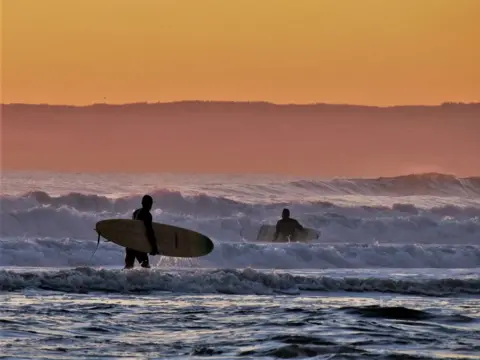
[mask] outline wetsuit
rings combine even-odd
[[[141,208],[134,211],[132,218],[134,220],[143,220],[146,228],[146,234],[149,241],[152,246],[152,252],[157,254],[157,249],[155,236],[152,225],[152,216],[148,209]],[[135,258],[140,263],[142,267],[150,268],[148,255],[146,252],[142,252],[134,250],[135,249],[126,248],[125,264],[125,268],[133,268],[134,266]]]
[[[292,218],[282,218],[277,222],[276,226],[276,230],[273,241],[277,241],[278,236],[281,234],[284,238],[290,237],[290,240],[294,240],[293,237],[296,230],[303,231],[304,229],[302,225],[296,220]]]

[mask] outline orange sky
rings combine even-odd
[[[381,105],[404,104],[436,104],[445,101],[480,101],[480,0],[468,0],[196,0],[2,0],[2,102],[48,103],[55,104],[88,104],[96,102],[118,103],[144,101],[171,101],[188,99],[211,100],[258,100],[299,103],[318,102]]]

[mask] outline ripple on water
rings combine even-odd
[[[480,303],[478,298],[430,298],[407,296],[367,296],[363,294],[326,296],[291,296],[251,295],[245,296],[168,294],[143,296],[120,294],[49,294],[44,296],[40,291],[29,295],[16,294],[2,295],[0,322],[3,328],[0,343],[4,356],[37,357],[71,359],[86,357],[157,357],[230,358],[239,356],[253,358],[287,358],[330,357],[350,359],[369,359],[450,358],[452,353],[459,358],[473,356],[480,350],[478,343],[480,331],[476,308]]]

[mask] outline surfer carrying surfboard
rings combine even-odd
[[[149,255],[155,255],[159,254],[155,234],[152,225],[153,220],[150,211],[153,205],[153,198],[149,195],[144,195],[141,202],[142,206],[141,208],[135,210],[132,217],[133,220],[142,220],[145,225],[147,238],[150,243],[152,247],[152,251]],[[149,261],[148,253],[135,250],[130,248],[126,248],[125,263],[125,269],[130,269],[134,267],[135,258],[139,262],[142,267],[146,268],[150,268]]]
[[[279,220],[276,225],[276,229],[273,241],[275,242],[280,234],[285,238],[289,237],[292,238],[296,230],[300,231],[304,231],[304,227],[295,219],[290,217],[290,213],[289,209],[285,208],[282,212],[282,219]]]

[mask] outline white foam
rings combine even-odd
[[[435,207],[430,209],[418,208],[413,205],[397,203],[391,207],[381,206],[351,206],[347,207],[323,202],[289,204],[293,215],[304,225],[323,232],[319,242],[390,243],[480,244],[480,208],[451,206]],[[111,200],[105,198],[79,194],[57,197],[51,197],[43,193],[37,203],[32,203],[31,195],[14,198],[2,199],[1,225],[0,236],[78,238],[90,238],[95,235],[93,229],[96,221],[108,218],[129,218],[140,199],[130,197]],[[153,212],[154,220],[160,222],[188,228],[198,231],[218,241],[239,241],[255,239],[259,228],[264,223],[275,224],[285,203],[273,203],[268,205],[250,204],[204,195],[185,197],[177,193],[168,193],[155,196],[156,208]]]
[[[215,242],[214,251],[208,255],[200,258],[185,259],[166,257],[151,257],[152,264],[164,268],[181,265],[208,268],[222,268],[226,267],[245,268],[310,269],[342,268],[480,268],[480,245],[435,245],[363,244],[260,244]],[[112,243],[101,242],[96,253],[92,256],[97,245],[96,238],[89,240],[38,238],[34,239],[18,238],[3,238],[0,244],[0,266],[100,266],[123,265],[124,249]]]
[[[341,179],[325,181],[302,179],[276,179],[253,178],[238,180],[232,177],[226,182],[192,178],[141,176],[142,184],[136,186],[132,176],[88,175],[83,174],[50,176],[36,174],[29,177],[18,175],[7,177],[2,173],[2,181],[6,180],[7,185],[0,197],[0,265],[29,265],[33,266],[84,265],[94,248],[97,235],[93,229],[97,221],[108,218],[130,218],[134,209],[138,207],[144,190],[150,187],[155,201],[153,215],[156,221],[196,230],[212,238],[216,244],[214,252],[205,258],[191,260],[204,266],[248,266],[277,268],[372,267],[479,267],[478,247],[480,243],[480,178],[460,179],[445,175],[416,175],[386,179]],[[323,234],[314,245],[263,246],[243,243],[255,239],[260,226],[265,223],[274,224],[285,206],[290,208],[293,216],[305,226],[318,230]],[[96,265],[123,264],[123,249],[110,244],[103,244],[93,261]],[[23,193],[27,187],[31,190],[42,189]]]
[[[61,270],[31,271],[0,270],[0,291],[16,291],[24,289],[37,289],[77,293],[92,292],[111,292],[120,293],[154,291],[184,292],[191,293],[255,294],[263,295],[276,294],[286,294],[295,295],[307,292],[381,292],[437,296],[471,294],[480,294],[480,276],[430,279],[423,276],[379,278],[357,276],[335,277],[320,274],[304,275],[296,275],[278,272],[261,272],[249,268],[242,270],[225,269],[221,270],[164,271],[146,270],[130,271],[84,268]]]

